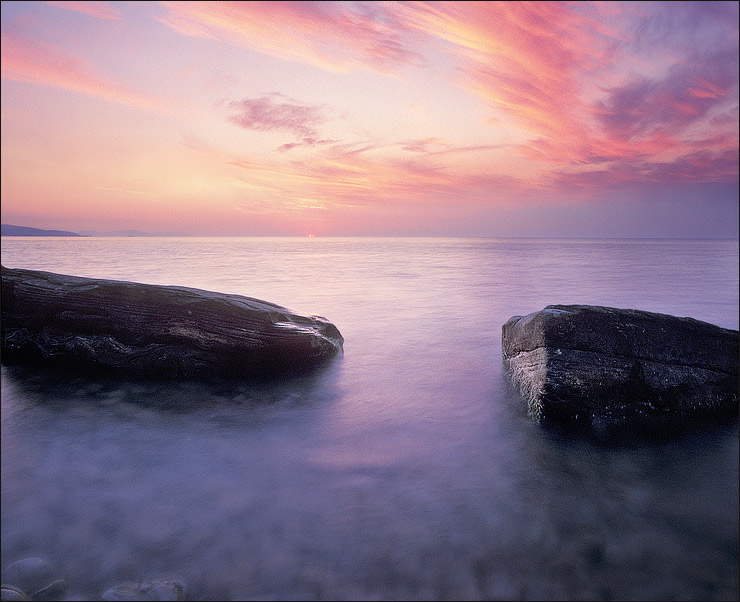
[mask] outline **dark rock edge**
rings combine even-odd
[[[90,375],[121,375],[157,379],[176,378],[210,379],[217,377],[256,379],[303,372],[316,368],[342,352],[343,338],[336,326],[321,316],[302,316],[276,304],[238,295],[226,294],[185,287],[142,284],[133,282],[79,277],[48,272],[1,267],[2,295],[1,351],[3,364],[37,366]]]
[[[502,326],[502,350],[504,363],[513,383],[527,402],[528,414],[546,427],[569,431],[584,431],[600,436],[673,433],[701,422],[738,418],[738,332],[694,319],[637,310],[583,305],[549,305],[542,310],[525,316],[514,316]]]

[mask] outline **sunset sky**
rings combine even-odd
[[[738,237],[738,2],[49,2],[2,2],[2,223],[79,231],[137,230],[198,235],[399,235],[605,237]]]

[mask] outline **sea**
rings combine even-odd
[[[68,583],[67,600],[96,600],[105,590],[123,582],[171,578],[185,583],[189,600],[738,600],[739,594],[738,421],[696,425],[670,436],[606,441],[549,432],[532,420],[502,364],[501,327],[510,317],[539,311],[549,304],[592,304],[688,316],[732,329],[738,329],[738,240],[629,240],[411,238],[310,238],[2,237],[3,266],[242,294],[332,321],[344,335],[344,353],[313,373],[265,382],[137,382],[54,374],[7,366],[2,367],[2,564],[35,555],[46,559]]]

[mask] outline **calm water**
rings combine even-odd
[[[345,336],[345,354],[317,374],[270,385],[229,387],[218,384],[127,384],[55,378],[2,368],[2,565],[24,556],[41,555],[57,566],[70,585],[71,598],[92,599],[117,582],[164,576],[185,580],[192,599],[738,599],[738,425],[703,428],[667,441],[631,442],[615,447],[551,437],[531,421],[501,367],[501,326],[510,316],[539,310],[549,303],[582,303],[634,308],[696,318],[738,329],[738,241],[589,241],[468,239],[2,238],[2,265],[88,276],[187,286],[247,295],[331,319]]]

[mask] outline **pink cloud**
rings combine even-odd
[[[161,2],[168,12],[160,21],[174,30],[186,35],[217,40],[287,60],[302,62],[332,71],[343,71],[368,68],[387,73],[396,71],[398,67],[408,64],[420,64],[421,56],[410,48],[393,19],[392,12],[383,5],[366,6],[356,10],[342,3],[302,2],[190,2]]]
[[[668,31],[693,41],[703,31],[698,23],[708,19],[716,30],[716,20],[726,21],[728,16],[682,4],[673,11],[651,5],[640,6],[609,3],[513,2],[457,2],[374,3],[356,4],[309,2],[210,2],[162,3],[168,11],[162,22],[184,33],[215,39],[290,60],[300,61],[331,70],[346,70],[366,66],[388,74],[407,64],[432,65],[415,50],[433,48],[453,64],[453,80],[489,107],[494,127],[508,128],[529,141],[514,148],[522,158],[538,162],[532,181],[547,182],[547,166],[576,171],[585,164],[604,165],[621,174],[619,162],[652,161],[659,165],[697,151],[696,143],[714,130],[710,123],[737,100],[737,44],[718,45],[710,39],[683,47],[668,40]],[[233,121],[251,129],[288,131],[300,139],[278,147],[282,152],[303,146],[331,145],[319,137],[320,118],[312,108],[264,98],[244,101]],[[447,148],[433,137],[403,142],[400,148],[423,156],[493,150],[498,146],[482,144]],[[671,47],[673,64],[650,61],[639,50],[647,38]],[[685,24],[676,32],[674,21]]]
[[[700,120],[715,107],[723,105],[736,77],[730,49],[717,55],[696,58],[690,65],[680,64],[673,66],[665,78],[642,78],[608,90],[608,97],[597,105],[600,110],[599,118],[607,134],[611,137],[626,139],[659,128],[669,128],[674,131],[679,131]]]
[[[588,185],[594,188],[629,185],[650,182],[713,182],[730,181],[737,178],[737,156],[738,152],[737,117],[727,119],[728,99],[732,99],[733,75],[733,62],[728,50],[725,57],[714,55],[694,58],[689,64],[675,64],[664,78],[641,78],[609,90],[606,99],[598,104],[597,120],[601,127],[595,128],[577,145],[570,143],[562,154],[561,165],[600,164],[603,168],[595,171],[568,170],[555,176],[561,183],[582,187]],[[558,147],[563,152],[563,144],[542,153],[553,158]]]
[[[232,101],[226,106],[234,111],[229,117],[230,121],[245,129],[259,131],[283,131],[291,133],[298,137],[300,141],[283,144],[276,149],[283,152],[300,147],[314,147],[338,142],[334,140],[320,138],[318,129],[325,121],[324,110],[321,106],[304,104],[298,102],[278,93],[273,93],[259,98]]]
[[[123,20],[121,11],[107,2],[85,1],[55,1],[49,0],[46,4],[52,6],[77,12],[100,19],[109,20]]]
[[[589,16],[567,4],[544,2],[449,2],[445,3],[418,3],[400,6],[398,10],[406,26],[426,35],[447,42],[458,64],[461,77],[460,83],[494,109],[507,114],[535,134],[561,137],[581,129],[580,116],[587,106],[579,93],[578,76],[593,71],[599,64],[610,40],[599,30],[589,27]]]
[[[165,110],[164,103],[116,83],[98,74],[94,70],[84,59],[54,45],[15,34],[3,34],[1,41],[2,63],[2,79],[30,83],[68,90],[120,104],[155,110]]]
[[[668,161],[659,161],[642,158],[619,161],[606,165],[602,168],[576,171],[566,170],[552,172],[548,177],[552,186],[563,191],[581,190],[581,196],[592,198],[616,190],[623,190],[656,183],[708,184],[712,183],[737,182],[738,151],[736,147],[717,152],[711,152],[704,149],[690,152]]]
[[[243,128],[261,131],[269,131],[273,130],[290,132],[299,137],[313,138],[318,135],[317,129],[325,120],[321,107],[299,103],[280,94],[275,93],[257,98],[230,102],[227,107],[235,112],[229,117],[230,121]]]
[[[718,86],[711,82],[699,77],[695,77],[694,80],[695,86],[688,89],[690,93],[699,98],[716,98],[728,95],[728,89]]]
[[[460,84],[500,115],[493,123],[522,129],[530,140],[516,148],[523,158],[576,173],[583,183],[593,177],[579,168],[589,164],[607,165],[605,172],[619,179],[638,167],[636,162],[651,162],[652,167],[640,166],[651,178],[672,177],[669,169],[653,167],[677,161],[676,173],[688,173],[683,158],[695,152],[704,132],[715,130],[711,123],[737,102],[737,42],[722,45],[710,39],[695,42],[702,30],[697,23],[708,19],[716,32],[719,18],[730,33],[729,16],[685,5],[676,7],[681,14],[655,6],[637,7],[612,3],[500,2],[449,2],[393,5],[405,26],[431,38],[447,41],[458,68]],[[668,31],[694,42],[676,48],[672,66],[663,72],[638,57],[641,35],[662,40],[662,47],[668,43]],[[720,162],[716,172],[723,172],[724,161],[716,150],[708,153],[703,175],[712,180],[711,156]],[[650,75],[634,76],[624,69],[632,63]],[[634,31],[626,26],[635,16],[640,27],[653,28]],[[676,32],[675,21],[687,21],[684,29]],[[737,130],[737,116],[724,123]],[[542,172],[542,182],[549,178]]]

